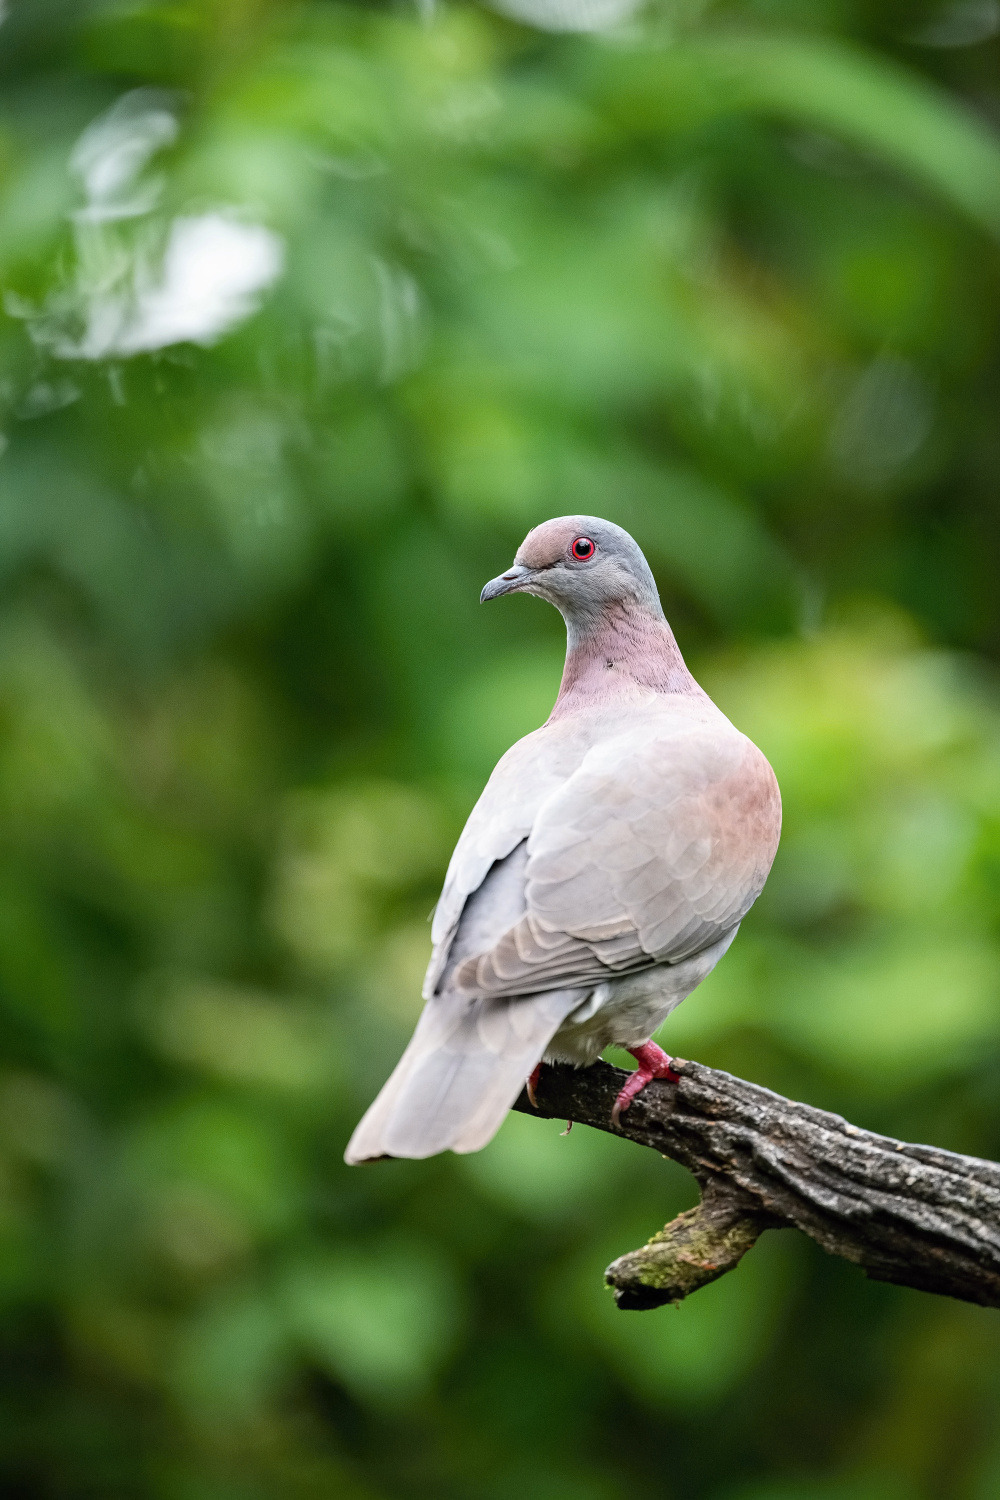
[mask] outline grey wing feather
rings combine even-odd
[[[493,1136],[561,1022],[584,999],[584,991],[567,989],[516,999],[489,996],[474,998],[448,987],[455,966],[488,946],[523,913],[526,845],[523,839],[505,859],[495,862],[481,886],[467,899],[450,948],[450,960],[443,977],[443,992],[429,999],[403,1057],[353,1134],[344,1157],[350,1164],[385,1156],[423,1158],[449,1148],[461,1153],[477,1150]]]

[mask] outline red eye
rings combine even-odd
[[[594,542],[588,537],[582,536],[575,539],[571,547],[571,555],[578,560],[585,560],[590,558],[596,550]]]

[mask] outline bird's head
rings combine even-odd
[[[641,550],[631,536],[616,524],[591,516],[577,515],[550,519],[530,531],[516,554],[512,567],[486,585],[480,597],[483,602],[517,591],[538,595],[556,606],[570,625],[579,627],[600,618],[609,608],[627,601],[658,618],[663,617],[655,582]]]

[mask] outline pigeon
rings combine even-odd
[[[499,761],[458,839],[434,915],[423,1012],[401,1060],[354,1132],[344,1156],[348,1163],[477,1151],[494,1136],[527,1080],[530,1095],[543,1062],[588,1066],[611,1044],[630,1051],[638,1063],[614,1105],[614,1123],[651,1078],[677,1078],[651,1035],[724,956],[767,877],[780,839],[781,805],[776,777],[762,752],[725,717],[691,675],[664,615],[652,573],[638,544],[619,526],[594,516],[552,518],[530,531],[510,568],[483,588],[483,602],[516,592],[531,593],[557,606],[567,626],[567,652],[559,693],[548,721],[513,745]]]

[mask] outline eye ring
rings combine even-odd
[[[570,551],[571,555],[575,560],[584,561],[592,557],[596,550],[595,544],[589,537],[581,536],[575,539],[571,545]]]

